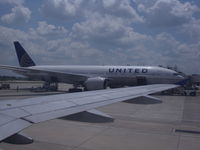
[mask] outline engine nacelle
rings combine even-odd
[[[92,90],[96,90],[105,89],[107,86],[107,80],[105,78],[99,77],[95,77],[93,78],[89,78],[85,81],[84,85],[86,90],[91,91]]]

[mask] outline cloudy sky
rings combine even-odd
[[[200,0],[194,0],[189,1],[185,0],[43,0],[0,0],[0,64],[11,65],[18,66],[16,55],[14,51],[13,41],[17,40],[21,42],[24,47],[32,57],[37,64],[44,64],[95,65],[124,65],[128,64],[135,65],[156,65],[173,66],[177,65],[180,70],[186,73],[200,73]]]

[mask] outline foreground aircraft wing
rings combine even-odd
[[[93,91],[65,94],[46,96],[41,97],[29,98],[21,100],[0,100],[0,142],[8,137],[9,137],[34,124],[44,121],[65,116],[93,109],[99,107],[107,105],[114,103],[131,99],[142,96],[146,96],[149,94],[162,91],[173,88],[177,87],[177,85],[167,84],[157,84],[153,85],[150,85],[124,88]]]
[[[64,77],[69,80],[69,82],[70,84],[70,81],[75,82],[84,81],[89,77],[87,76],[78,74],[62,72],[60,71],[44,70],[38,69],[27,67],[19,67],[4,65],[0,65],[0,69],[4,69],[14,71],[14,72],[19,73],[25,75],[30,74],[28,75],[33,75],[37,74],[41,76],[57,76]]]

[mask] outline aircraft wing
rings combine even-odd
[[[177,85],[169,84],[157,84],[153,85],[150,85],[133,87],[113,89],[102,90],[74,93],[55,95],[39,97],[23,99],[24,100],[0,100],[0,142],[8,137],[9,137],[34,124],[44,121],[65,116],[85,111],[89,110],[114,103],[131,99],[142,96],[146,96],[149,94],[169,89],[178,87]]]
[[[68,80],[68,83],[75,83],[87,80],[88,76],[83,75],[79,74],[70,73],[70,72],[68,73],[59,71],[45,70],[38,69],[34,68],[26,67],[20,67],[4,65],[0,65],[0,69],[3,69],[10,70],[23,75],[28,75],[32,76],[30,75],[46,76],[54,76],[64,78],[66,80]]]

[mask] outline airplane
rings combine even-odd
[[[107,115],[102,115],[103,113],[97,111],[96,108],[104,106],[118,102],[129,100],[140,97],[153,97],[148,95],[150,94],[170,89],[178,87],[180,85],[170,84],[152,84],[154,85],[149,85],[130,87],[123,88],[107,89],[92,91],[54,95],[16,100],[0,100],[0,142],[6,142],[14,144],[28,144],[33,142],[33,139],[24,135],[20,133],[22,130],[31,126],[38,123],[49,120],[87,111],[95,115],[99,115],[103,117]]]
[[[23,75],[32,79],[35,79],[45,81],[45,85],[50,85],[50,83],[56,83],[61,82],[71,84],[75,87],[69,90],[70,92],[79,91],[83,90],[79,87],[84,87],[85,90],[96,90],[105,89],[108,87],[113,88],[117,88],[127,86],[143,85],[154,84],[171,84],[179,82],[185,78],[182,75],[176,71],[165,68],[156,66],[94,66],[62,65],[37,65],[31,58],[25,50],[18,41],[14,41],[14,44],[20,67],[10,66],[4,65],[0,65],[0,69],[6,69],[11,70],[19,74]]]

